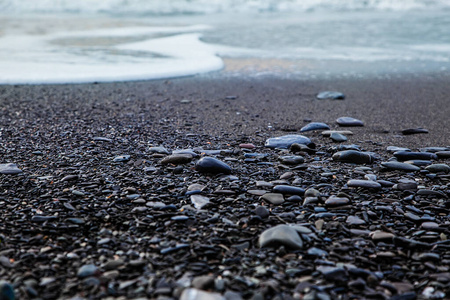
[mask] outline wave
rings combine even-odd
[[[76,1],[70,0],[0,0],[0,12],[5,13],[77,13],[127,15],[149,15],[200,14],[228,12],[282,12],[286,11],[293,12],[332,11],[358,11],[362,10],[377,11],[399,11],[445,9],[450,9],[450,0],[334,0],[150,0],[105,0],[101,1],[95,0],[80,0]]]

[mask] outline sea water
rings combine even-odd
[[[324,76],[377,76],[408,73],[415,74],[447,72],[450,68],[450,0],[238,0],[77,0],[0,0],[0,84],[76,83],[158,79],[208,73],[212,76],[276,76],[309,78]]]

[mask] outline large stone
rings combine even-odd
[[[450,167],[448,165],[444,164],[434,164],[424,168],[427,170],[433,173],[450,173]]]
[[[423,128],[411,128],[409,129],[402,130],[402,134],[404,135],[421,134],[427,134],[428,132],[429,131]]]
[[[0,174],[11,175],[13,175],[22,173],[22,170],[19,169],[16,164],[12,163],[9,163],[5,164],[0,164]]]
[[[210,203],[209,198],[199,195],[191,195],[190,197],[191,201],[196,209],[200,209]]]
[[[437,159],[437,155],[433,153],[427,152],[415,152],[403,151],[399,151],[394,153],[394,155],[397,159],[401,161],[412,160],[429,160],[433,159],[435,160]]]
[[[292,249],[303,249],[303,241],[299,234],[306,234],[311,232],[306,227],[300,226],[277,225],[277,226],[270,228],[266,230],[260,235],[259,240],[259,247],[273,246],[278,247],[282,245]]]
[[[332,159],[336,161],[343,162],[361,164],[368,164],[373,163],[374,159],[371,155],[367,153],[354,150],[346,150],[344,151],[340,151],[333,154]]]
[[[342,142],[347,141],[347,137],[339,133],[337,133],[335,132],[331,134],[330,137],[334,142]]]
[[[309,138],[302,135],[297,135],[291,134],[293,135],[288,135],[277,137],[267,139],[265,143],[265,147],[271,148],[275,148],[288,149],[291,145],[296,143],[299,144],[303,144],[308,146],[309,147],[313,146],[313,144]]]
[[[205,173],[219,174],[221,173],[226,174],[230,174],[232,170],[230,166],[229,166],[225,163],[215,158],[209,157],[202,157],[197,163],[195,167],[198,172]]]
[[[409,172],[413,172],[421,170],[419,169],[421,168],[410,164],[399,162],[394,161],[390,161],[388,162],[382,162],[381,165],[387,169],[404,171]]]

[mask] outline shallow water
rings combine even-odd
[[[25,1],[0,0],[0,9],[9,13],[0,18],[0,83],[13,84],[117,81],[154,79],[193,75],[215,71],[220,76],[260,76],[273,75],[286,77],[363,76],[386,76],[405,73],[414,74],[448,72],[450,68],[450,23],[448,1],[368,1],[363,7],[360,1],[348,1],[346,5],[334,0],[310,1],[245,1],[239,6],[236,1],[153,1],[149,4],[137,0],[134,6],[111,0],[99,2],[82,0],[77,5],[69,1],[59,1],[56,6],[45,0],[33,1],[31,6],[22,5]]]

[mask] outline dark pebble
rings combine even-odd
[[[272,148],[290,149],[291,145],[296,143],[299,144],[303,144],[309,147],[313,144],[309,138],[302,135],[286,135],[284,136],[276,137],[267,139],[265,143],[265,147]]]
[[[304,132],[318,130],[327,130],[331,128],[327,125],[327,124],[319,122],[313,122],[303,126],[300,130],[300,132]]]
[[[433,159],[435,160],[437,159],[437,155],[433,153],[425,152],[415,152],[403,151],[399,151],[394,153],[394,155],[397,159],[401,161],[414,160],[429,160]]]
[[[361,127],[359,126],[364,126],[364,123],[360,120],[350,117],[341,117],[337,119],[336,122],[339,126],[348,127],[352,127],[356,126]]]
[[[402,134],[404,135],[421,134],[427,134],[428,132],[428,130],[421,128],[410,128],[412,129],[408,129],[402,130]]]
[[[278,185],[273,188],[273,192],[284,194],[297,195],[303,195],[305,192],[305,190],[301,188],[292,186],[284,185]]]
[[[215,158],[209,157],[202,157],[197,163],[195,167],[196,170],[201,173],[208,173],[217,174],[221,173],[226,174],[230,174],[232,170],[230,166],[229,166],[225,163]]]

